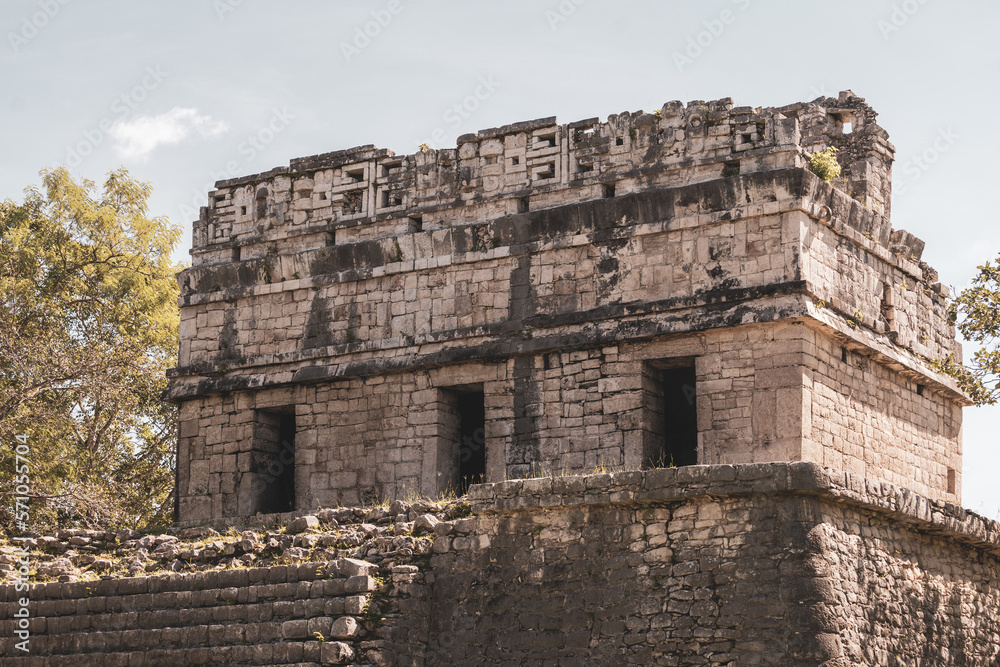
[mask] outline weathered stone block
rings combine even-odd
[[[358,635],[360,631],[360,626],[355,618],[348,616],[344,616],[335,620],[330,630],[330,636],[336,639],[352,639]]]
[[[321,645],[320,654],[322,663],[335,665],[340,664],[349,664],[355,657],[355,653],[352,647],[348,644],[344,642],[325,642]]]
[[[377,587],[377,583],[374,578],[367,575],[360,575],[348,578],[345,584],[345,591],[350,594],[353,593],[365,593],[374,591]]]

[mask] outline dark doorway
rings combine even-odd
[[[471,484],[484,482],[486,478],[485,397],[482,384],[475,384],[441,388],[438,393],[437,484],[437,493],[464,495]]]
[[[486,473],[485,418],[485,397],[483,391],[471,391],[457,393],[457,405],[459,416],[458,460],[459,480],[458,491],[459,495],[464,495],[471,484],[484,482]]]
[[[643,381],[644,395],[644,416],[643,420],[644,436],[643,466],[647,468],[694,465],[698,463],[698,437],[696,401],[696,377],[694,365],[664,366],[650,364],[645,368]]]
[[[252,487],[254,512],[279,513],[293,511],[295,506],[295,447],[296,421],[293,407],[280,410],[257,410],[253,447],[251,458]]]

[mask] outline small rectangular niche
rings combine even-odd
[[[419,232],[423,231],[423,218],[419,214],[414,216],[409,216],[408,221],[408,230],[410,233]]]
[[[694,359],[683,359],[671,359],[645,363],[643,370],[642,386],[643,392],[642,417],[643,439],[643,468],[676,467],[698,464],[697,392]]]
[[[281,513],[293,511],[295,506],[295,443],[297,427],[294,405],[264,410],[255,410],[252,448],[250,454],[250,476],[249,490],[241,484],[240,495],[249,492],[250,513]]]
[[[510,158],[512,166],[516,166],[520,164],[520,157],[518,156],[514,156]]]
[[[616,186],[614,183],[602,184],[602,198],[614,198],[616,195]]]
[[[517,200],[517,213],[526,213],[530,211],[530,197],[522,197]]]
[[[257,220],[267,217],[268,209],[267,190],[262,189],[257,192],[255,202],[255,211]]]
[[[555,177],[555,163],[550,162],[542,165],[535,169],[535,173],[534,180],[543,180],[550,179]]]
[[[382,191],[382,197],[381,208],[395,208],[403,205],[403,195],[399,193],[393,193],[389,191]]]
[[[622,137],[618,137],[615,141],[616,146],[623,146],[624,144],[624,140]]]
[[[947,493],[952,494],[957,494],[957,471],[951,468],[947,468]]]
[[[225,205],[226,197],[224,196],[215,196],[214,199],[214,204],[215,208],[219,208],[221,206]]]
[[[354,182],[363,182],[365,175],[365,170],[362,166],[362,168],[349,169],[345,169],[343,173],[346,180]]]
[[[336,230],[332,230],[325,233],[325,244],[328,248],[336,245]]]
[[[594,162],[590,161],[585,162],[577,159],[577,173],[586,173],[594,171]]]
[[[246,215],[247,215],[248,210],[247,206],[241,206],[240,211],[241,215],[245,216]]]
[[[921,384],[917,384],[916,387],[916,394],[919,396],[924,396],[925,394],[925,386]]]
[[[341,205],[342,212],[346,215],[350,215],[362,213],[365,207],[365,192],[359,189],[349,191],[344,194]]]
[[[237,262],[241,261],[241,247],[237,245],[232,247],[232,261]]]
[[[472,484],[485,482],[486,476],[487,446],[485,432],[485,396],[482,384],[457,386],[439,389],[438,406],[438,450],[437,459],[439,492],[454,492],[459,495],[464,495]]]
[[[395,161],[393,162],[387,162],[382,164],[382,168],[383,176],[389,176],[398,173],[402,170],[402,161]]]
[[[553,133],[536,135],[534,138],[535,147],[555,147],[557,144],[557,136],[555,132],[551,132]]]

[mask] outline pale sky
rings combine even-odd
[[[1000,254],[1000,228],[989,202],[997,188],[1000,124],[991,117],[1000,104],[1000,4],[992,0],[852,0],[836,2],[760,0],[664,1],[642,0],[403,0],[347,1],[293,0],[3,0],[0,19],[0,198],[18,198],[43,169],[68,164],[76,175],[100,182],[108,171],[122,165],[155,187],[151,211],[187,225],[178,258],[186,257],[191,224],[216,179],[267,171],[296,158],[370,143],[406,155],[423,143],[450,148],[461,133],[554,114],[563,122],[661,106],[666,101],[733,97],[739,105],[778,106],[851,89],[875,107],[896,148],[892,224],[927,241],[924,259],[940,272],[942,281],[959,289],[968,283],[977,265]],[[964,506],[1000,519],[999,408],[965,410]]]

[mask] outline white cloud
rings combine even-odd
[[[213,120],[210,116],[199,114],[197,109],[176,107],[169,111],[155,116],[143,115],[116,121],[108,132],[116,141],[115,148],[122,158],[144,161],[158,146],[178,143],[186,138],[194,131],[203,138],[210,138],[218,136],[225,132],[229,127],[225,122]]]

